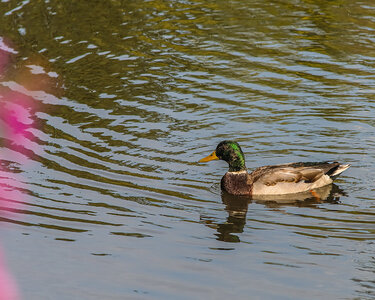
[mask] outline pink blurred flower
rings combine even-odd
[[[4,92],[5,89],[0,86],[0,149],[3,150],[0,157],[0,213],[3,215],[18,208],[20,204],[24,201],[23,184],[19,174],[16,174],[3,165],[2,160],[11,160],[8,153],[12,153],[12,148],[17,147],[23,147],[28,148],[32,142],[30,139],[31,133],[27,130],[32,127],[34,122],[30,114],[30,107],[32,99],[20,93],[9,91]],[[15,282],[8,271],[3,256],[2,250],[0,247],[0,300],[18,300],[19,298]],[[5,44],[4,39],[0,37],[0,79],[3,79],[6,68],[10,60],[10,55],[17,52]]]
[[[1,249],[0,250],[0,300],[18,300],[19,298],[15,283],[13,279],[7,271],[7,270],[3,257]]]
[[[57,77],[54,72],[48,72],[49,68],[48,61],[37,55],[35,55],[22,62],[24,67],[17,66],[16,74],[12,73],[12,80],[24,88],[22,91],[16,91],[4,84],[0,84],[0,195],[0,215],[4,216],[9,213],[12,219],[15,214],[27,200],[25,190],[28,187],[21,173],[17,173],[11,169],[8,165],[12,166],[15,161],[17,165],[25,166],[33,160],[32,155],[38,151],[38,144],[34,135],[36,126],[34,115],[34,111],[36,111],[36,101],[23,90],[32,91],[55,92],[60,85]],[[19,298],[15,284],[6,268],[1,247],[0,250],[0,300],[18,300]],[[12,43],[0,36],[0,81],[6,82],[7,71],[9,67],[12,67],[12,55],[19,53],[12,48]],[[35,72],[35,67],[39,67],[37,72]]]
[[[10,147],[14,145],[22,146],[28,149],[33,148],[32,142],[33,140],[33,135],[27,130],[33,128],[34,122],[30,112],[33,107],[33,99],[18,92],[9,92],[2,95],[0,93],[0,99],[4,101],[0,105],[0,119],[3,123],[3,136],[6,142],[4,146]]]

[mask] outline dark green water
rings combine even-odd
[[[32,130],[33,140],[20,148],[1,142],[2,181],[16,173],[23,186],[13,185],[15,192],[22,195],[23,207],[2,214],[2,243],[10,269],[16,279],[24,299],[371,299],[375,296],[375,190],[374,186],[375,168],[375,4],[371,1],[331,0],[223,1],[0,1],[0,50],[11,52],[11,60],[1,78],[1,92],[15,91],[33,98],[36,105],[31,112],[37,126]],[[353,165],[339,179],[327,201],[319,203],[310,200],[294,205],[279,205],[222,197],[218,183],[228,167],[223,162],[195,163],[208,154],[224,139],[235,139],[242,145],[248,167],[296,161],[338,160]]]

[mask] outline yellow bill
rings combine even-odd
[[[207,162],[212,160],[216,160],[220,159],[216,156],[216,151],[213,152],[213,153],[206,157],[201,159],[202,160],[197,161],[200,162]]]

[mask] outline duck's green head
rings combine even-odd
[[[238,143],[233,141],[221,141],[218,145],[215,151],[210,155],[200,160],[199,162],[205,162],[213,160],[218,159],[226,161],[229,165],[229,171],[232,172],[246,170],[245,161],[243,153]]]

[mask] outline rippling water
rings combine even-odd
[[[375,211],[374,182],[375,153],[374,122],[375,102],[375,6],[372,1],[326,0],[276,1],[114,1],[26,1],[0,1],[0,51],[10,57],[1,76],[0,90],[3,103],[11,92],[33,100],[34,104],[26,109],[33,123],[24,142],[8,141],[2,129],[0,178],[9,191],[7,201],[16,201],[18,205],[2,213],[2,240],[10,269],[17,281],[24,299],[282,299],[369,299],[375,297]],[[337,181],[325,202],[318,202],[313,199],[286,205],[222,196],[218,184],[227,167],[225,163],[196,164],[199,159],[209,154],[223,139],[235,139],[242,145],[249,169],[262,165],[295,161],[338,160],[353,165]]]

